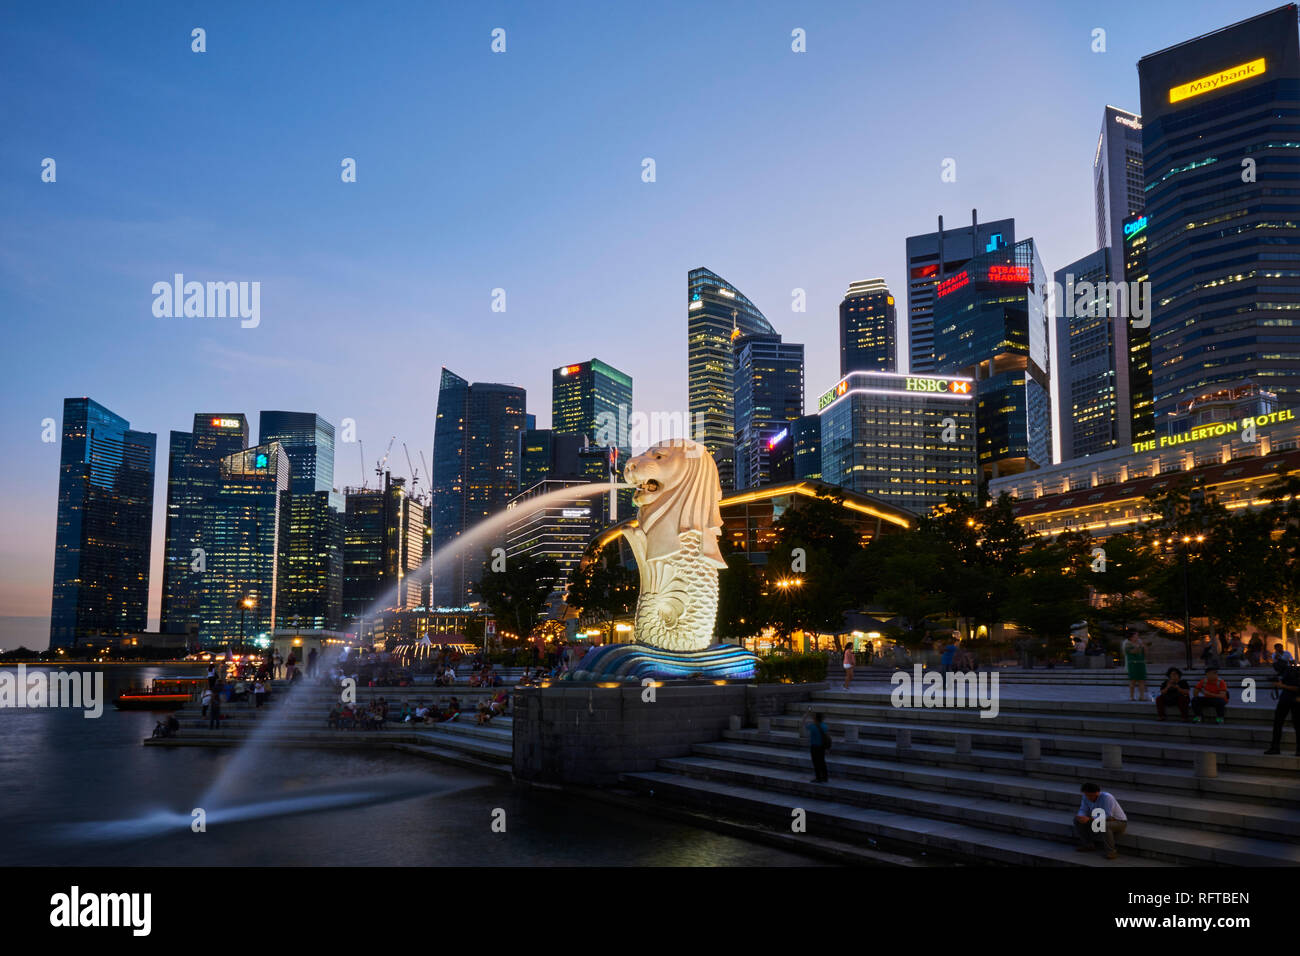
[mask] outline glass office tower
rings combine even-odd
[[[1048,296],[1047,282],[1033,240],[1029,239],[978,255],[935,287],[934,326],[936,374],[958,374],[975,379],[978,428],[978,461],[984,480],[1052,463]]]
[[[699,435],[692,432],[691,437],[702,442],[715,457],[723,490],[733,489],[735,480],[734,365],[733,340],[743,335],[774,334],[775,330],[755,305],[734,286],[708,269],[698,268],[688,272],[687,340],[688,354],[688,404],[692,427],[701,422]]]
[[[334,488],[335,431],[333,425],[314,412],[262,411],[259,415],[259,444],[279,442],[289,459],[292,476],[291,488],[296,494],[319,491],[331,492]]]
[[[170,435],[165,542],[160,627],[163,632],[184,633],[196,630],[200,627],[199,601],[204,589],[209,543],[204,537],[204,527],[218,483],[221,459],[248,448],[248,425],[243,413],[196,413],[191,432],[172,431]]]
[[[976,415],[974,405],[974,382],[968,378],[872,373],[850,373],[818,399],[821,420],[822,480],[867,495],[920,515],[943,503],[949,494],[976,497],[978,474],[976,464]]]
[[[1055,281],[1063,299],[1056,303],[1057,356],[1061,364],[1061,393],[1058,411],[1058,426],[1062,459],[1069,460],[1130,444],[1128,401],[1120,395],[1119,374],[1122,366],[1127,381],[1127,346],[1118,339],[1128,324],[1126,292],[1123,309],[1112,283],[1119,280],[1112,276],[1109,247],[1104,247],[1056,272]]]
[[[1151,360],[1151,315],[1146,320],[1128,323],[1128,352],[1130,444],[1145,443],[1155,437],[1153,378]],[[1149,278],[1146,266],[1147,218],[1143,213],[1125,218],[1122,228],[1124,247],[1124,278],[1130,289],[1149,288]]]
[[[520,489],[520,435],[527,426],[525,389],[515,386],[491,383],[472,383],[443,368],[441,377],[435,425],[430,513],[433,550],[442,549],[480,521],[500,511]],[[433,604],[461,608],[469,599],[469,584],[477,579],[484,553],[453,552],[435,568]]]
[[[285,504],[287,537],[281,547],[282,566],[279,572],[278,617],[288,627],[336,629],[342,624],[343,540],[343,499],[334,489],[335,431],[333,425],[314,412],[262,411],[259,415],[259,444],[279,443],[289,459],[291,476],[289,499]]]
[[[735,489],[746,490],[773,482],[769,451],[774,437],[804,414],[804,348],[802,344],[783,343],[778,334],[743,335],[735,339],[734,379],[735,453]]]
[[[943,216],[938,217],[938,232],[907,237],[906,241],[910,370],[916,374],[935,371],[935,333],[934,312],[936,285],[959,270],[975,255],[1015,245],[1015,219],[979,224],[976,210],[972,210],[971,225],[945,229]]]
[[[896,367],[896,335],[897,317],[894,297],[882,279],[859,280],[850,285],[839,308],[840,356],[840,375],[846,375],[852,371],[894,371]]]
[[[290,485],[290,462],[282,447],[274,442],[241,451],[221,459],[215,491],[207,505],[203,529],[207,567],[199,597],[200,638],[224,645],[271,632],[277,625],[277,589],[281,544],[286,534],[284,525],[289,516],[284,506]]]
[[[73,647],[80,638],[145,631],[147,620],[156,435],[131,429],[129,421],[85,397],[64,399],[50,635],[50,648]]]
[[[821,430],[821,418],[819,414],[810,414],[797,419],[792,426],[794,469],[794,479],[820,479],[822,475]]]
[[[1294,3],[1149,55],[1139,60],[1147,224],[1146,258],[1154,302],[1150,340],[1157,435],[1179,429],[1178,412],[1203,395],[1255,387],[1275,394],[1284,407],[1300,403],[1300,177],[1300,40]]]

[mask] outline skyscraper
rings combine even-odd
[[[162,596],[161,601],[160,630],[180,634],[200,627],[199,601],[207,583],[207,554],[212,542],[203,534],[219,481],[221,460],[248,447],[248,425],[243,413],[196,413],[191,432],[171,431],[170,437]]]
[[[690,421],[701,425],[699,433],[688,436],[702,442],[715,457],[723,490],[733,488],[735,479],[734,442],[734,360],[733,339],[752,334],[774,334],[775,330],[755,305],[734,286],[707,268],[695,268],[688,273],[687,341],[688,351],[688,400]]]
[[[822,479],[821,428],[821,416],[815,413],[803,416],[793,423],[792,428],[794,466],[794,479]]]
[[[804,346],[799,344],[783,343],[779,334],[740,335],[734,342],[735,489],[745,490],[773,482],[769,452],[773,438],[802,416],[804,411]]]
[[[1126,322],[1128,361],[1128,399],[1126,407],[1130,426],[1130,443],[1147,442],[1155,437],[1153,379],[1151,361],[1150,313],[1143,322]],[[1149,288],[1149,278],[1146,266],[1146,252],[1148,219],[1143,213],[1125,218],[1122,228],[1124,247],[1124,279],[1130,290]],[[1149,309],[1154,306],[1148,297]]]
[[[206,570],[199,595],[200,637],[225,644],[272,631],[277,625],[278,576],[281,562],[280,547],[286,536],[284,524],[289,517],[286,506],[290,484],[290,461],[278,442],[242,450],[221,459],[214,495],[207,504],[201,535],[206,547]]]
[[[1063,291],[1063,300],[1057,303],[1057,357],[1061,364],[1058,421],[1062,459],[1069,460],[1130,444],[1129,403],[1119,395],[1119,374],[1122,369],[1127,382],[1128,349],[1118,341],[1121,332],[1129,324],[1126,316],[1116,314],[1115,300],[1108,294],[1112,280],[1111,249],[1107,246],[1055,272],[1056,286]]]
[[[852,371],[894,371],[896,367],[896,336],[897,318],[894,298],[882,278],[851,282],[839,309],[840,353],[840,372],[842,376]]]
[[[1097,248],[1109,248],[1112,263],[1122,262],[1123,250],[1122,222],[1128,217],[1141,213],[1145,207],[1141,116],[1112,106],[1106,106],[1093,165]]]
[[[525,390],[517,386],[469,382],[444,368],[441,377],[435,427],[430,508],[433,550],[444,548],[480,521],[501,510],[518,493],[520,477],[520,434],[526,427]],[[482,554],[463,549],[451,553],[434,568],[434,604],[463,607],[469,596],[468,584],[477,578]]]
[[[50,648],[72,647],[79,638],[142,631],[146,628],[156,443],[155,434],[132,430],[128,421],[88,398],[70,398],[64,400],[50,636]]]
[[[976,210],[972,210],[971,226],[945,229],[943,217],[938,218],[938,232],[908,237],[906,241],[910,369],[914,374],[936,371],[934,313],[936,284],[960,270],[972,257],[1016,244],[1014,218],[983,224],[978,223]]]
[[[904,375],[879,372],[852,372],[819,398],[822,462],[820,480],[874,497],[920,515],[943,503],[948,495],[976,496],[978,475],[975,459],[976,425],[972,382],[969,378]]]
[[[936,374],[957,374],[975,379],[979,467],[985,479],[1039,467],[1052,463],[1048,287],[1033,239],[979,254],[935,286],[934,326]],[[823,418],[823,459],[826,463],[826,424]]]
[[[333,488],[335,427],[317,414],[308,412],[262,411],[259,416],[259,444],[279,443],[289,459],[291,480],[284,507],[287,519],[283,524],[286,534],[280,550],[279,595],[277,601],[279,617],[283,624],[300,627],[336,629],[342,624],[342,604],[344,524],[343,499]]]
[[[532,428],[521,433],[521,477],[520,484],[521,494],[541,481],[549,479],[577,479],[582,476],[584,463],[579,456],[583,445],[582,436],[577,434],[557,434],[551,429],[538,429]]]
[[[1293,187],[1300,167],[1300,47],[1296,6],[1291,4],[1144,57],[1139,61],[1147,225],[1146,259],[1152,290],[1151,350],[1157,435],[1180,429],[1179,410],[1190,408],[1199,396],[1254,386],[1274,393],[1284,407],[1300,403],[1300,270],[1300,191]]]
[[[334,488],[335,431],[333,425],[314,412],[262,411],[259,415],[259,444],[279,442],[289,459],[292,477],[291,488],[294,493],[301,493],[319,491],[332,492]]]

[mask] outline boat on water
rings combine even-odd
[[[144,690],[132,688],[115,698],[115,706],[120,710],[140,710],[157,711],[176,710],[191,702],[198,700],[207,682],[205,677],[160,677],[152,680],[149,688]]]

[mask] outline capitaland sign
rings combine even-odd
[[[1264,74],[1266,69],[1265,58],[1259,58],[1252,61],[1228,68],[1169,89],[1169,102],[1173,104],[1241,82]]]
[[[1251,441],[1250,432],[1255,429],[1295,420],[1294,410],[1287,409],[1262,415],[1246,417],[1238,421],[1219,422],[1202,425],[1187,431],[1151,440],[1132,444],[1133,453],[1141,453],[1209,439],[1220,438],[1234,434],[1243,433],[1244,440]]]

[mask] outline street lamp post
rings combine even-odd
[[[802,586],[802,579],[798,577],[781,578],[775,582],[776,586],[781,588],[786,597],[787,609],[787,636],[791,641],[791,646],[793,650],[792,640],[793,624],[792,607],[793,589]]]
[[[250,595],[245,597],[241,600],[240,637],[240,650],[242,651],[245,640],[245,611],[251,609],[255,606],[254,598]]]
[[[1190,547],[1194,543],[1199,545],[1205,541],[1204,535],[1191,536],[1186,534],[1177,541],[1172,536],[1166,540],[1166,544],[1174,547],[1179,556],[1182,572],[1184,596],[1184,632],[1186,655],[1186,667],[1190,670],[1192,665],[1191,627],[1190,618],[1190,591],[1189,586],[1188,555]]]

